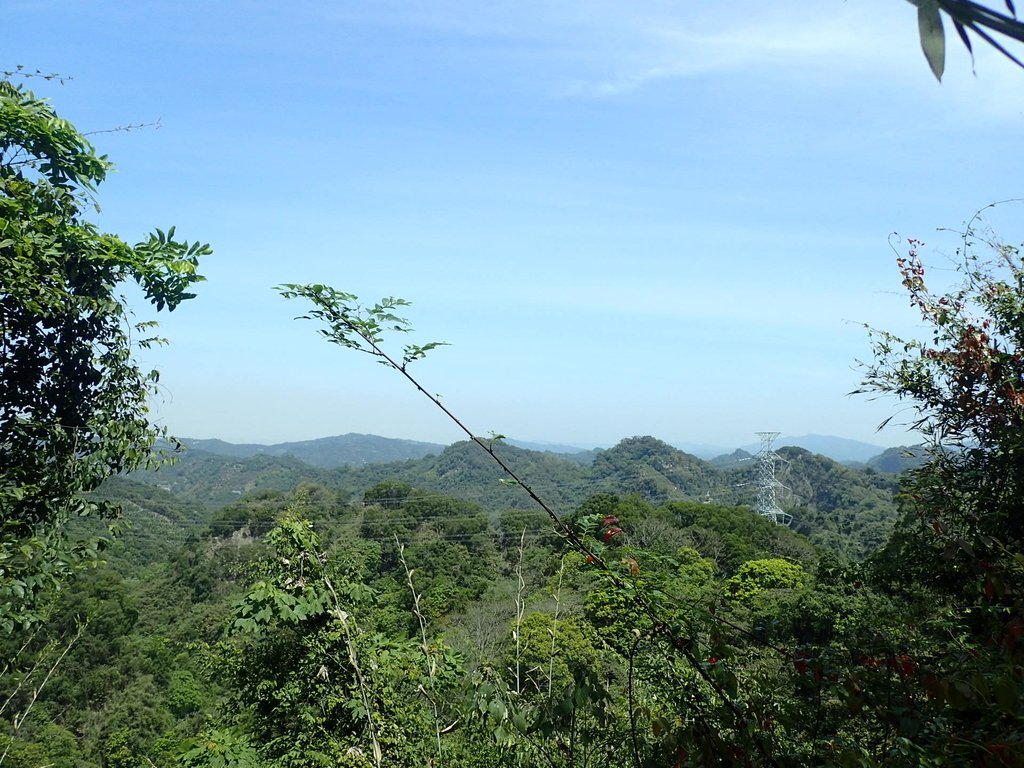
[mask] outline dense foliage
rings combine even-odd
[[[80,208],[107,164],[45,104],[8,82],[0,90],[3,172],[1,235],[4,398],[0,415],[3,522],[0,544],[0,619],[23,628],[36,622],[43,586],[75,563],[64,541],[95,537],[95,521],[76,519],[89,509],[121,506],[127,533],[108,550],[109,566],[86,572],[72,590],[46,594],[46,625],[0,637],[0,657],[19,661],[0,672],[0,763],[14,768],[247,767],[521,766],[643,768],[698,766],[1024,766],[1024,521],[1024,269],[1018,247],[979,237],[971,223],[960,245],[962,283],[949,292],[929,292],[917,241],[899,264],[910,298],[933,333],[927,341],[906,341],[876,330],[876,363],[865,372],[865,389],[908,399],[930,444],[903,478],[844,467],[799,449],[784,451],[795,530],[752,514],[742,490],[751,470],[741,459],[715,468],[649,437],[627,439],[586,465],[477,438],[414,462],[328,471],[285,457],[191,459],[151,485],[108,475],[141,466],[155,437],[144,416],[149,379],[132,362],[125,308],[111,293],[119,280],[136,279],[159,308],[185,299],[202,247],[179,244],[161,233],[133,248],[83,222]],[[409,330],[388,298],[361,316],[353,296],[311,285],[312,293],[345,303],[316,310],[340,344],[382,358],[426,393],[406,368],[437,344],[408,345],[394,358],[379,349],[385,322]]]
[[[958,252],[961,283],[947,292],[932,292],[925,283],[926,269],[918,251],[923,244],[911,239],[909,255],[898,262],[912,303],[932,330],[931,339],[907,341],[876,331],[876,365],[868,371],[868,386],[910,401],[917,414],[916,423],[933,444],[929,462],[907,473],[901,495],[903,518],[897,531],[875,559],[874,576],[896,595],[932,606],[920,631],[930,659],[922,680],[931,710],[923,740],[929,752],[955,763],[1020,764],[1024,759],[1024,586],[1024,518],[1020,515],[1024,488],[1024,270],[1019,248],[983,233],[977,216],[966,228]]]
[[[64,532],[67,520],[96,511],[104,505],[82,498],[109,476],[146,464],[156,433],[147,418],[147,398],[156,383],[156,373],[142,370],[133,358],[134,348],[157,342],[147,335],[152,323],[133,324],[117,289],[124,281],[135,281],[156,308],[171,310],[190,297],[199,257],[210,251],[206,246],[175,241],[173,229],[156,232],[135,246],[99,230],[84,217],[94,202],[93,193],[111,166],[70,123],[58,117],[50,105],[19,85],[3,79],[0,88],[0,393],[0,634],[27,627],[39,618],[34,606],[40,594],[65,578],[76,562],[96,557],[93,546],[70,544]]]

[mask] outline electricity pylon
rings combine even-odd
[[[764,431],[756,433],[761,440],[761,447],[756,457],[758,464],[758,473],[757,496],[755,507],[755,512],[779,525],[789,526],[792,522],[792,516],[779,507],[776,498],[776,490],[783,485],[776,479],[775,472],[776,461],[782,458],[773,450],[773,443],[780,433]]]

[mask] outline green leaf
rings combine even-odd
[[[918,19],[920,38],[922,50],[934,75],[940,82],[944,72],[945,52],[945,42],[944,29],[938,2],[934,0],[918,0]]]
[[[499,699],[492,699],[488,705],[488,712],[495,719],[500,721],[504,719],[506,712],[506,708],[503,702]]]
[[[527,722],[524,716],[521,712],[517,712],[512,719],[512,723],[517,730],[521,733],[526,733],[528,726]]]

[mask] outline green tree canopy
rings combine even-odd
[[[69,544],[64,524],[73,517],[109,509],[110,504],[86,502],[82,496],[110,476],[146,464],[158,434],[147,417],[147,398],[157,382],[157,373],[143,370],[134,358],[134,350],[161,341],[149,336],[154,323],[134,323],[117,286],[134,281],[157,310],[171,310],[192,296],[191,285],[203,279],[197,272],[199,258],[210,252],[209,246],[175,240],[174,229],[155,231],[135,246],[101,231],[84,216],[95,203],[94,192],[112,166],[71,123],[59,117],[50,104],[9,79],[0,81],[0,522],[0,633],[35,621],[34,605],[40,593],[66,576],[75,563],[91,557],[90,547]]]
[[[929,461],[905,473],[900,497],[903,517],[893,537],[871,563],[873,578],[909,604],[927,599],[934,608],[921,643],[932,643],[925,685],[930,703],[938,712],[922,741],[931,753],[944,756],[953,764],[1019,765],[1024,749],[1024,642],[1024,520],[1020,513],[1024,487],[1024,270],[1019,247],[988,234],[979,214],[967,224],[958,250],[960,282],[946,293],[928,289],[920,241],[909,240],[909,254],[897,260],[911,301],[930,330],[930,340],[906,340],[875,330],[876,363],[866,371],[865,389],[909,400],[916,415],[913,424],[929,439]],[[1016,756],[1012,762],[996,762],[1004,752]]]

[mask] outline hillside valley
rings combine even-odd
[[[451,718],[464,717],[463,695],[480,696],[505,708],[531,693],[496,694],[480,671],[529,663],[533,673],[550,666],[552,685],[579,697],[572,665],[601,669],[614,682],[630,653],[620,640],[629,627],[616,614],[629,610],[615,584],[591,569],[588,559],[565,547],[563,534],[520,486],[509,485],[486,451],[468,440],[385,463],[372,458],[388,451],[359,435],[369,453],[348,452],[344,466],[316,466],[288,453],[220,443],[196,443],[159,469],[110,479],[93,497],[121,504],[120,532],[102,549],[103,566],[86,572],[50,606],[50,626],[72,632],[79,617],[89,617],[88,636],[74,644],[38,705],[53,718],[37,720],[11,743],[11,764],[17,768],[165,765],[233,738],[243,721],[263,734],[261,751],[287,763],[287,748],[304,727],[280,724],[280,713],[320,721],[321,684],[310,684],[308,663],[332,678],[347,674],[330,638],[318,601],[301,608],[308,580],[331,579],[348,616],[359,616],[358,652],[374,659],[373,685],[404,692],[407,701],[421,701],[405,677],[423,639],[444,654],[451,675],[445,708]],[[777,526],[753,513],[758,467],[748,451],[704,460],[650,436],[631,437],[585,458],[494,443],[491,448],[608,562],[609,573],[638,574],[672,595],[658,610],[679,611],[678,599],[705,606],[713,617],[773,642],[795,643],[810,630],[786,612],[818,612],[825,623],[845,600],[862,561],[882,547],[896,524],[898,475],[868,466],[848,466],[796,446],[777,451],[778,502],[794,516],[792,527]],[[383,702],[372,705],[402,726],[398,749],[423,750],[431,744],[411,713],[390,712]],[[447,750],[488,750],[487,764],[502,764],[501,749],[468,729],[446,739]],[[864,604],[865,620],[900,623],[899,615],[876,601]],[[105,534],[104,522],[87,518],[74,525],[83,543]],[[892,451],[874,461],[882,468],[917,459],[913,453]],[[612,755],[618,743],[595,724],[590,734]],[[535,742],[530,750],[559,750],[556,742]],[[574,705],[589,713],[600,704],[587,698]],[[774,686],[787,684],[785,669],[773,673]],[[642,663],[658,666],[657,653]],[[643,685],[654,691],[656,675]]]
[[[535,506],[523,489],[504,484],[502,472],[478,446],[466,440],[416,458],[380,463],[371,461],[389,441],[375,436],[369,456],[350,448],[351,465],[327,467],[321,455],[318,467],[290,455],[219,443],[216,454],[193,446],[178,456],[177,461],[154,472],[135,473],[133,480],[157,486],[186,503],[210,509],[235,502],[248,494],[269,491],[286,493],[305,481],[320,484],[356,498],[383,481],[396,481],[480,505],[494,518],[504,509],[531,509]],[[494,449],[560,514],[568,514],[592,494],[635,495],[648,504],[661,505],[671,501],[699,501],[752,506],[756,495],[756,464],[745,451],[730,461],[705,461],[651,437],[627,438],[612,448],[594,451],[589,463],[576,456],[527,450],[499,442]],[[870,468],[847,467],[827,457],[798,448],[782,448],[779,453],[780,504],[795,516],[794,529],[848,557],[863,557],[887,537],[896,513],[894,502],[895,475]],[[229,455],[228,450],[249,455]]]

